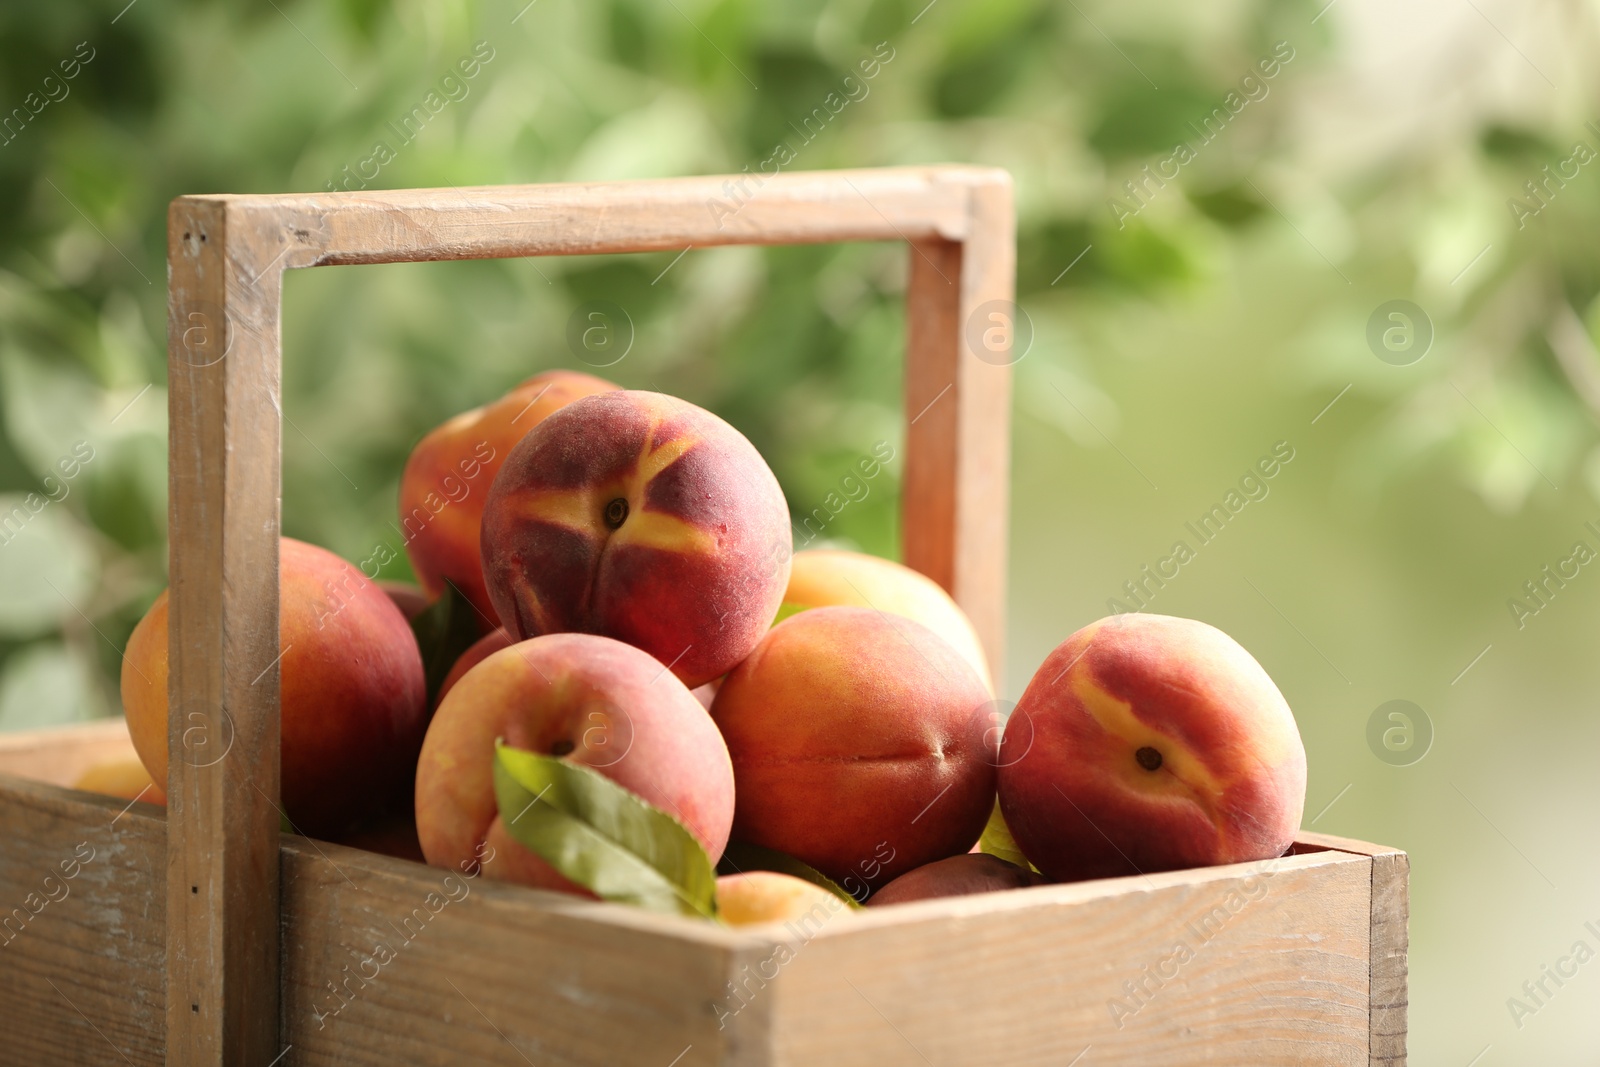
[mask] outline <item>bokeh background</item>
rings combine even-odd
[[[1599,779],[1600,571],[1575,545],[1600,552],[1600,137],[1597,6],[1480,0],[1180,3],[1175,0],[833,0],[820,4],[742,0],[267,0],[98,2],[0,7],[0,299],[0,517],[37,492],[51,503],[0,531],[0,730],[116,715],[119,648],[165,581],[164,205],[179,193],[312,191],[350,179],[382,140],[392,149],[369,188],[628,178],[754,170],[782,141],[796,152],[789,170],[962,160],[1010,168],[1019,199],[1018,297],[1036,337],[1016,368],[1008,696],[1016,697],[1051,646],[1099,615],[1181,538],[1198,550],[1147,606],[1221,625],[1264,662],[1294,706],[1311,759],[1306,821],[1325,831],[1404,847],[1412,854],[1411,1061],[1420,1064],[1594,1064],[1600,1056],[1600,963],[1589,962],[1539,1004],[1521,989],[1600,925]],[[286,279],[284,530],[358,560],[401,540],[394,526],[397,480],[408,449],[428,428],[543,368],[588,368],[566,339],[574,310],[604,300],[625,311],[633,345],[605,374],[627,386],[667,389],[718,411],[768,455],[798,515],[815,508],[876,441],[899,442],[904,248],[836,247],[306,270]],[[896,463],[827,532],[874,553],[897,552]],[[1295,457],[1204,547],[1185,530],[1282,441]],[[476,47],[482,69],[406,144],[391,129]],[[1410,729],[1369,742],[1373,713],[1390,700],[1411,701]],[[1167,163],[1180,142],[1194,149],[1176,178],[1132,196],[1123,184]],[[1411,302],[1391,335],[1368,342],[1373,313],[1393,300]],[[833,93],[849,101],[808,139],[798,128]]]

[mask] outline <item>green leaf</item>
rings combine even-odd
[[[477,612],[469,600],[447,579],[444,593],[410,622],[424,663],[428,706],[432,708],[442,682],[461,655],[482,636]]]
[[[722,875],[743,873],[754,870],[770,871],[791,875],[816,885],[838,896],[854,909],[862,905],[845,890],[825,875],[791,855],[761,846],[740,842],[729,842],[717,869]]]
[[[801,604],[785,601],[780,607],[773,621],[774,626],[793,616],[810,609],[812,605]]]
[[[1000,806],[997,800],[979,842],[980,851],[1002,859],[1026,870],[1037,872],[1037,870],[1024,855],[1015,841],[1003,817]]]
[[[497,740],[494,776],[496,797],[503,825],[513,838],[556,868],[561,874],[609,901],[628,903],[655,911],[710,918],[715,917],[715,872],[705,849],[682,823],[591,768],[559,758],[512,748]]]

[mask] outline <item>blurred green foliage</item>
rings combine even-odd
[[[1054,643],[1089,620],[1279,438],[1299,449],[1293,466],[1150,605],[1221,624],[1266,663],[1295,708],[1312,758],[1307,820],[1334,799],[1317,828],[1403,844],[1415,857],[1413,1030],[1428,1062],[1467,1062],[1486,1042],[1524,1041],[1510,1062],[1554,1062],[1581,1018],[1505,1035],[1503,999],[1568,940],[1566,916],[1522,863],[1532,855],[1564,886],[1600,884],[1600,866],[1562,853],[1569,823],[1548,813],[1595,810],[1593,782],[1549,778],[1549,750],[1585,751],[1600,739],[1591,714],[1600,588],[1575,587],[1521,632],[1507,619],[1506,600],[1582,535],[1600,483],[1595,410],[1600,164],[1568,165],[1578,142],[1597,150],[1590,16],[1573,7],[1529,29],[1504,5],[1462,15],[1448,34],[1425,20],[1386,53],[1396,14],[1322,2],[1133,3],[667,0],[453,2],[115,0],[0,8],[0,110],[66,91],[0,137],[0,521],[30,493],[57,497],[0,546],[0,730],[115,712],[119,648],[165,580],[164,205],[179,193],[316,191],[360,168],[381,139],[393,149],[372,188],[618,179],[754,169],[782,142],[795,150],[791,170],[965,160],[1010,168],[1018,190],[1018,292],[1037,337],[1016,371],[1010,696]],[[621,305],[635,330],[628,356],[602,373],[627,386],[669,390],[714,409],[747,433],[773,464],[797,516],[820,504],[861,453],[901,438],[903,247],[834,246],[304,270],[287,276],[284,309],[284,530],[356,559],[395,545],[395,487],[408,449],[427,429],[543,368],[585,366],[566,345],[567,319],[587,300]],[[1362,741],[1367,713],[1401,695],[1434,715],[1437,752],[1411,769],[1378,764]],[[1364,339],[1372,310],[1395,298],[1420,303],[1436,331],[1428,357],[1403,368],[1377,360]],[[896,552],[895,464],[827,533],[880,554]],[[480,41],[494,54],[409,144],[391,131]],[[816,135],[803,125],[832,92],[851,99]],[[1195,149],[1176,178],[1148,181],[1181,141]],[[1498,909],[1490,925],[1452,889],[1469,882]],[[83,43],[94,53],[71,80],[45,85]],[[1270,79],[1257,72],[1281,41],[1294,53]],[[94,455],[67,480],[60,465],[81,441]],[[1213,139],[1195,132],[1220,107],[1232,117]],[[856,77],[880,45],[893,53],[870,80]],[[1463,1008],[1490,1037],[1443,1025]]]
[[[96,456],[27,539],[42,556],[15,570],[17,607],[0,615],[0,726],[113,710],[119,647],[164,580],[164,204],[179,193],[305,191],[334,187],[399,187],[622,178],[753,169],[782,142],[794,150],[789,170],[966,159],[1012,166],[1024,201],[1019,291],[1048,315],[1079,291],[1146,292],[1194,281],[1201,270],[1191,238],[1168,227],[1141,227],[1119,254],[1088,258],[1054,288],[1057,273],[1114,221],[1086,179],[1169,145],[1187,114],[1211,107],[1293,13],[1246,4],[1196,37],[1174,32],[1111,52],[1084,18],[1035,2],[921,9],[906,3],[835,4],[822,11],[731,2],[682,7],[631,0],[597,4],[201,4],[140,0],[135,4],[0,12],[0,99],[25,108],[0,151],[0,195],[19,208],[0,216],[0,494],[49,493],[44,477],[81,440]],[[285,531],[364,559],[378,542],[396,543],[392,501],[407,450],[431,426],[547,366],[583,366],[565,344],[566,318],[584,301],[607,300],[625,309],[637,338],[626,360],[607,372],[624,385],[677,391],[730,417],[771,459],[798,514],[818,504],[876,441],[898,442],[903,248],[839,246],[547,260],[327,270],[289,276],[285,305]],[[896,546],[893,484],[882,482],[827,533],[889,555]],[[408,144],[396,128],[475,48],[483,64]],[[1206,189],[1186,225],[1241,224],[1251,216],[1219,209],[1231,192]],[[39,672],[73,673],[82,702],[35,701]],[[849,100],[841,114],[807,125],[831,93]],[[1169,93],[1155,99],[1139,67],[1161,71]]]

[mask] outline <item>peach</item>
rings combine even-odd
[[[393,804],[408,786],[426,724],[425,683],[420,653],[408,623],[395,603],[353,565],[321,548],[288,538],[280,539],[280,613],[281,805],[298,832],[324,836],[346,830]],[[163,592],[132,633],[125,652],[121,678],[122,699],[134,748],[156,784],[166,786],[168,766],[168,594]],[[227,737],[191,751],[196,763],[226,758]]]
[[[1006,823],[1025,856],[1052,880],[1075,880],[1274,858],[1286,852],[1301,819],[1306,783],[1306,756],[1293,716],[1282,695],[1259,664],[1223,631],[1194,620],[1130,612],[1103,619],[1076,632],[1051,653],[1028,686],[1006,725],[1000,753],[999,796]]]
[[[809,549],[794,553],[788,585],[779,614],[783,618],[809,608],[828,606],[868,607],[912,619],[938,634],[967,659],[992,693],[993,687],[990,668],[976,632],[967,616],[943,588],[926,576],[899,563],[858,552],[839,549]]]
[[[86,769],[74,783],[73,788],[84,791],[129,801],[137,800],[157,805],[166,805],[166,793],[155,784],[142,762],[137,759],[117,759],[99,762]]]
[[[493,778],[496,739],[518,749],[553,755],[589,767],[677,818],[696,836],[715,863],[727,842],[734,809],[734,780],[727,749],[705,711],[688,689],[659,662],[636,648],[608,638],[583,634],[555,634],[524,641],[492,654],[464,674],[441,703],[428,730],[416,776],[416,824],[422,850],[430,864],[466,871],[479,859],[490,878],[582,894],[587,893],[513,838],[498,813]]]
[[[903,874],[878,890],[867,902],[868,906],[887,905],[943,897],[965,895],[1037,885],[1044,881],[1040,875],[994,856],[979,853],[961,855],[939,860]]]
[[[772,567],[773,558],[787,559],[791,542],[787,505],[775,477],[749,441],[721,419],[693,405],[658,393],[623,391],[585,397],[550,416],[515,446],[489,492],[482,524],[482,567],[491,598],[505,627],[520,638],[564,632],[592,633],[625,641],[656,657],[692,689],[729,671],[753,649],[774,619],[788,575],[788,564]]]
[[[434,702],[435,709],[448,692],[468,671],[490,655],[516,642],[504,628],[497,628],[476,641],[463,652],[453,665],[442,681]]]
[[[850,906],[838,896],[812,883],[791,875],[777,872],[756,870],[717,877],[716,898],[719,918],[728,925],[739,926],[773,922],[791,922],[821,909],[824,914],[846,913]]]
[[[738,789],[734,838],[792,855],[832,878],[857,897],[872,883],[970,848],[983,829],[994,800],[995,756],[985,713],[991,696],[971,665],[947,643],[919,623],[856,607],[811,608],[777,625],[721,685],[711,711],[728,744]]]
[[[617,389],[614,384],[586,374],[559,369],[532,376],[496,401],[453,417],[426,435],[413,449],[401,478],[399,509],[406,551],[414,571],[430,601],[443,592],[446,579],[455,585],[480,613],[484,631],[499,625],[484,583],[479,551],[481,518],[489,487],[515,444],[548,415],[581,397]]]

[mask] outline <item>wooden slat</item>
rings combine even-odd
[[[1010,174],[1000,170],[972,183],[969,230],[963,252],[959,311],[961,354],[955,392],[959,409],[954,579],[950,592],[970,615],[983,643],[996,678],[1003,677],[1008,543],[1010,465],[1011,363],[997,360],[1017,355],[987,349],[982,359],[970,347],[994,312],[1015,317],[1015,219]]]
[[[961,360],[959,284],[962,272],[962,244],[952,241],[930,240],[913,243],[908,250],[906,349],[903,391],[906,424],[901,499],[902,562],[932,578],[949,592],[956,586],[958,489],[957,478],[960,439],[955,393]],[[980,632],[995,680],[1002,678],[1002,665],[994,660],[986,636]]]
[[[1369,970],[1369,1053],[1371,1065],[1405,1065],[1408,1045],[1409,857],[1403,851],[1363,841],[1303,830],[1296,833],[1296,849],[1331,849],[1372,858]]]
[[[1373,856],[1371,929],[1370,1016],[1371,1066],[1402,1067],[1406,1064],[1408,1039],[1409,857],[1398,850],[1385,849]]]
[[[943,585],[971,617],[997,680],[1003,676],[1009,470],[1011,369],[1004,346],[975,353],[971,341],[989,327],[990,313],[1014,316],[1014,213],[1010,178],[1003,170],[953,174],[970,185],[969,216],[963,243],[941,240],[913,242],[910,253],[905,401],[907,425],[905,473],[902,489],[903,560]]]
[[[169,504],[171,599],[169,626],[169,808],[172,820],[167,859],[168,1062],[185,1065],[255,1064],[278,1045],[279,962],[278,911],[279,654],[278,615],[280,272],[259,258],[249,234],[230,234],[228,212],[216,202],[179,199],[169,211]]]
[[[1066,1063],[1090,1045],[1093,1064],[1380,1063],[1367,1000],[1385,973],[1398,979],[1403,1020],[1403,972],[1385,972],[1373,894],[1375,863],[1403,864],[1404,854],[1343,839],[1303,833],[1300,853],[1273,863],[1173,872],[872,909],[831,919],[808,940],[782,928],[739,931],[492,883],[335,845],[282,835],[284,973],[284,1062],[299,1064],[552,1064],[585,1067],[635,1062],[754,1067],[818,1063]],[[0,891],[19,904],[82,841],[96,849],[60,902],[47,905],[0,952],[0,996],[28,1022],[0,1045],[0,1064],[121,1062],[108,1043],[137,1065],[162,1063],[165,817],[159,807],[133,806],[37,783],[0,778]],[[1194,953],[1157,987],[1142,968],[1160,969],[1182,939]],[[1148,983],[1148,1004],[1129,998],[1123,982]],[[1115,1020],[1108,1003],[1118,995],[1135,1010]],[[1381,895],[1404,894],[1404,880],[1391,878]],[[774,969],[781,942],[794,958]],[[380,944],[391,957],[375,965]]]
[[[521,1065],[646,1063],[700,1065],[765,1062],[758,1042],[746,1057],[729,1057],[730,1040],[710,1008],[742,961],[758,957],[768,943],[721,927],[473,879],[452,878],[449,872],[310,839],[277,834],[284,874],[282,937],[286,945],[283,1062],[296,1064]],[[167,820],[160,808],[118,802],[39,783],[0,778],[0,900],[26,911],[29,893],[55,892],[61,899],[0,929],[0,1001],[12,1019],[0,1044],[0,1065],[123,1063],[164,1063],[165,869]],[[83,842],[94,851],[62,893],[44,879]],[[363,965],[381,943],[393,953],[382,966]],[[330,982],[346,990],[343,1002],[330,989]]]
[[[126,759],[137,759],[124,719],[117,718],[68,726],[48,728],[0,735],[0,774],[70,787],[89,768],[103,762]]]
[[[0,1066],[33,1067],[42,1064],[124,1064],[157,1067],[164,1062],[165,822],[158,808],[79,793],[36,782],[0,777],[0,1013]]]
[[[739,951],[753,941],[714,924],[666,917],[496,883],[323,843],[287,838],[284,857],[285,1033],[296,1064],[383,1067],[398,1063],[417,1065],[495,1064],[510,1067],[632,1063],[687,1066],[761,1061],[725,1058],[727,1037],[708,1005],[721,997]]]
[[[834,920],[798,951],[777,985],[776,1064],[987,1063],[1060,1067],[1079,1057],[1098,1066],[1276,1063],[1365,1065],[1368,1060],[1367,976],[1371,861],[1366,857],[1326,851],[1255,865],[1178,872],[905,905]]]
[[[262,196],[212,196],[185,198],[224,206],[283,267],[522,256],[638,252],[733,244],[766,244],[966,238],[970,223],[970,186],[1002,173],[989,168],[942,166],[777,174],[760,183],[748,175],[711,176],[608,183],[584,183]]]

